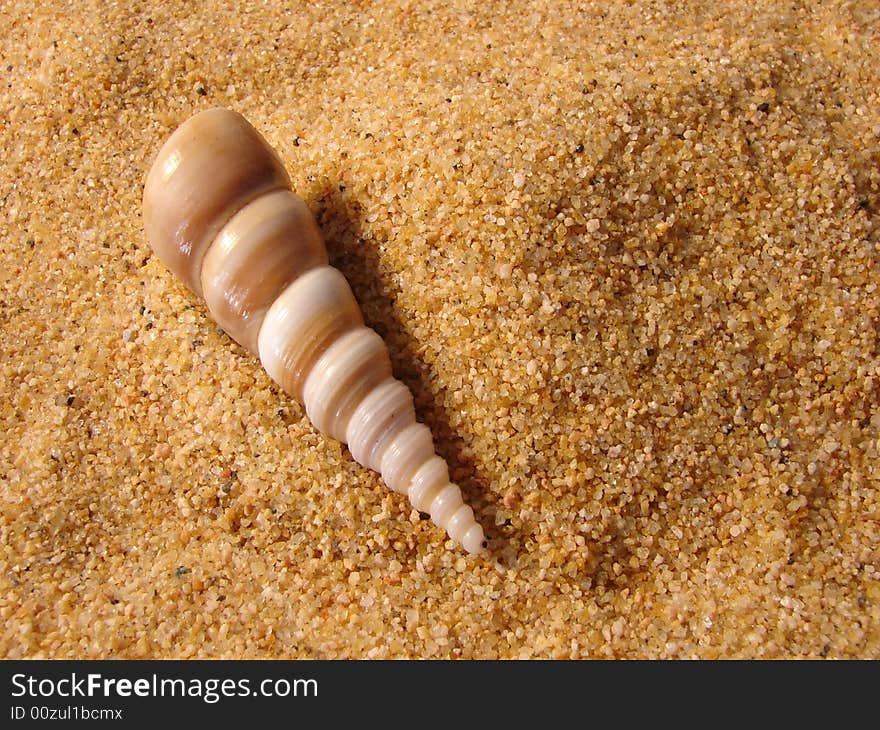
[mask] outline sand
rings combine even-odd
[[[595,658],[880,657],[880,265],[880,10],[875,2],[374,2],[270,3],[242,12],[235,3],[0,3],[0,654],[4,657]],[[202,305],[153,255],[142,231],[141,198],[146,171],[164,138],[194,111],[219,104],[242,112],[278,150],[327,239],[331,260],[348,276],[368,322],[387,340],[393,364],[489,537],[491,557],[471,558],[307,421],[302,407],[277,389],[252,356],[217,328]]]

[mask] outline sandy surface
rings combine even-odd
[[[880,265],[880,9],[876,2],[555,3],[349,2],[270,4],[245,13],[213,3],[38,3],[2,1],[0,17],[0,652],[4,657],[880,657]],[[141,194],[146,170],[165,137],[193,111],[218,104],[243,112],[278,150],[326,235],[332,260],[350,279],[368,322],[386,338],[394,365],[491,539],[492,559],[472,559],[307,422],[302,408],[274,387],[255,359],[216,329],[202,305],[153,257],[142,231]]]

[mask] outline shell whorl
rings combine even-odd
[[[407,495],[413,507],[425,513],[471,554],[485,551],[484,534],[470,507],[463,503],[459,487],[450,482],[446,461],[436,455],[430,429],[417,422],[411,392],[393,376],[387,348],[378,334],[364,325],[360,308],[343,274],[329,265],[321,234],[306,204],[290,190],[290,180],[277,154],[241,115],[219,107],[196,114],[180,126],[164,144],[147,176],[144,193],[144,215],[147,238],[160,259],[194,291],[205,299],[209,312],[230,336],[259,357],[266,371],[284,390],[304,404],[309,419],[318,430],[347,444],[354,460],[380,473],[390,489]]]

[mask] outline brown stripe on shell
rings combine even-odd
[[[313,268],[293,281],[279,296],[266,314],[258,338],[258,349],[261,360],[268,373],[288,393],[302,402],[304,383],[315,364],[324,352],[344,333],[363,324],[361,311],[345,278],[337,269],[329,266]]]
[[[148,239],[161,260],[196,293],[201,295],[201,264],[208,247],[229,219],[251,201],[272,190],[289,187],[289,178],[279,158],[261,135],[240,114],[221,108],[202,111],[179,127],[162,147],[147,177],[144,193],[144,221]]]
[[[223,228],[205,256],[201,276],[205,299],[212,316],[228,334],[254,354],[258,354],[257,343],[259,330],[266,312],[281,292],[305,271],[328,262],[326,250],[319,230],[306,204],[290,190],[278,190],[256,199],[233,217]]]

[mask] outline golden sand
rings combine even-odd
[[[2,3],[0,15],[0,653],[6,657],[880,657],[880,265],[880,10],[876,2],[372,2],[270,3],[242,12],[236,3]],[[369,324],[387,339],[395,370],[416,395],[417,410],[489,535],[492,559],[470,559],[337,444],[314,431],[300,406],[278,390],[253,358],[218,330],[201,303],[153,257],[142,230],[141,197],[146,170],[165,137],[192,112],[219,104],[242,112],[278,150],[327,239],[331,260],[348,276]]]

